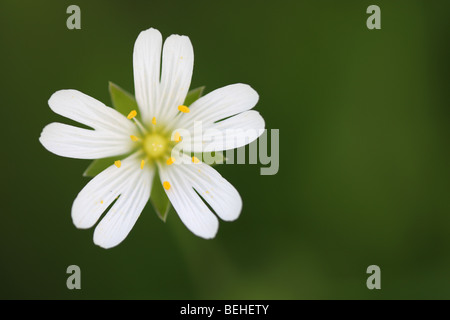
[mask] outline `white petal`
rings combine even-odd
[[[183,136],[182,142],[177,145],[177,150],[182,150],[187,153],[192,152],[200,153],[205,152],[230,150],[244,146],[252,142],[264,133],[265,123],[261,115],[256,110],[250,110],[212,124],[205,129],[192,129],[186,132],[187,136]],[[175,130],[180,132],[180,129]]]
[[[95,129],[99,129],[107,131],[114,135],[130,135],[130,132],[134,132],[135,125],[124,116],[114,109],[106,106],[99,101],[83,93],[76,90],[61,90],[54,93],[49,100],[49,106],[54,112],[70,119]]]
[[[237,190],[213,168],[210,166],[201,162],[199,163],[192,163],[191,159],[188,156],[187,159],[185,158],[183,163],[177,165],[176,162],[171,167],[178,171],[180,176],[183,176],[187,184],[194,188],[198,193],[211,207],[218,216],[223,220],[228,221],[232,221],[238,218],[242,209],[242,200]]]
[[[156,117],[163,122],[173,119],[178,112],[178,106],[183,104],[190,86],[193,71],[194,57],[193,47],[188,37],[176,35],[172,35],[166,39],[163,50],[162,67],[160,89],[159,105],[160,109]]]
[[[115,136],[106,131],[83,129],[65,124],[57,123],[51,123],[44,128],[39,139],[42,145],[51,152],[60,156],[81,159],[95,159],[124,154],[130,152],[132,148],[131,140],[129,136]]]
[[[160,32],[155,29],[151,28],[140,33],[135,43],[133,57],[134,80],[135,86],[135,95],[143,118],[146,123],[150,122],[156,111],[159,102],[158,97],[159,91],[160,71],[161,59],[162,37]]]
[[[122,161],[122,166],[118,168],[114,165],[110,166],[91,180],[78,195],[73,204],[72,209],[72,218],[76,227],[84,229],[92,227],[97,221],[105,210],[111,205],[118,196],[120,196],[96,228],[94,235],[94,241],[97,245],[107,248],[113,247],[123,241],[134,225],[142,210],[149,199],[154,172],[154,169],[147,166],[140,170],[140,159],[133,155]]]
[[[259,97],[256,91],[246,84],[233,84],[217,89],[194,102],[190,107],[190,112],[186,114],[182,114],[178,115],[178,127],[190,130],[189,129],[193,127],[195,121],[201,121],[204,129],[205,129],[214,124],[215,122],[248,110],[252,109],[258,101]]]
[[[202,137],[194,137],[192,145],[194,152],[203,152],[220,151],[238,148],[246,145],[254,141],[264,132],[265,124],[264,120],[260,114],[256,110],[251,110],[239,114],[214,124],[204,131]]]
[[[170,183],[171,187],[166,193],[178,215],[187,228],[197,236],[208,239],[215,237],[218,229],[218,220],[214,214],[209,209],[193,189],[188,177],[177,170],[177,166],[173,165],[169,167],[160,166],[160,176],[162,184],[166,181]]]
[[[149,199],[150,198],[151,188],[153,177],[153,171],[147,168],[142,170],[136,166],[137,162],[134,169],[134,173],[138,172],[137,176],[135,175],[129,177],[130,182],[117,201],[97,226],[94,233],[94,243],[104,248],[110,248],[115,246],[122,242],[127,236],[133,227]]]
[[[80,128],[59,123],[53,123],[46,126],[43,130],[39,139],[45,148],[54,153],[61,156],[84,159],[92,159],[106,157],[123,154],[131,151],[134,146],[129,136],[136,133],[136,126],[124,116],[115,110],[106,106],[100,102],[76,90],[62,90],[53,94],[49,101],[50,108],[56,113],[95,129],[95,130]]]

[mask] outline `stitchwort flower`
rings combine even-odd
[[[186,141],[180,133],[180,128],[189,133],[194,131],[195,124],[200,122],[203,128],[219,131],[238,128],[240,133],[227,136],[210,149],[216,151],[239,147],[249,143],[260,135],[265,125],[261,115],[252,109],[258,101],[258,95],[250,86],[243,84],[230,85],[216,90],[198,99],[188,106],[184,104],[190,85],[193,70],[194,54],[190,39],[185,36],[173,35],[167,38],[163,46],[161,32],[152,28],[140,33],[135,43],[133,58],[135,97],[138,107],[127,114],[123,114],[76,90],[63,90],[55,92],[49,100],[49,106],[55,113],[85,125],[89,129],[58,123],[51,123],[44,128],[39,140],[46,149],[60,156],[81,159],[98,159],[114,157],[109,166],[93,178],[76,197],[72,207],[72,218],[76,227],[85,229],[95,225],[105,211],[106,213],[94,230],[94,243],[104,248],[111,248],[122,242],[130,232],[150,197],[155,177],[159,177],[162,188],[182,221],[190,231],[202,238],[214,238],[218,229],[218,217],[226,221],[237,220],[242,208],[242,201],[238,191],[214,169],[197,157],[204,140],[192,147],[178,148],[181,152],[173,152]],[[250,128],[260,133],[248,139],[240,139]],[[234,144],[226,139],[238,140]]]

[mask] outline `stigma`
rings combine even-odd
[[[156,133],[146,135],[143,145],[144,150],[148,156],[149,158],[154,159],[160,158],[162,156],[166,153],[168,147],[167,144],[167,140],[162,136]]]

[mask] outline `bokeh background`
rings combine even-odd
[[[449,32],[449,1],[240,1],[25,1],[1,0],[0,5],[0,83],[2,112],[1,141],[0,299],[387,299],[450,298],[450,191]],[[110,105],[107,81],[112,81],[133,92],[132,47],[140,30],[156,27],[166,37],[174,33],[189,35],[194,46],[195,64],[192,88],[206,84],[207,92],[235,82],[248,83],[261,94],[256,109],[265,117],[267,128],[280,129],[280,170],[276,176],[259,176],[260,165],[222,165],[217,169],[238,188],[245,204],[240,218],[234,223],[222,222],[216,239],[208,241],[196,237],[185,228],[173,210],[165,223],[160,221],[149,204],[126,240],[113,250],[103,250],[92,243],[93,230],[76,230],[69,215],[74,198],[89,180],[81,176],[90,161],[61,158],[46,151],[37,140],[46,123],[65,120],[51,112],[46,102],[54,91],[73,87]],[[66,29],[66,8],[72,3],[81,7],[82,30]],[[366,8],[373,3],[381,7],[382,30],[366,29]],[[66,289],[66,268],[73,263],[81,267],[82,290]],[[366,289],[366,268],[373,263],[381,267],[381,290]]]

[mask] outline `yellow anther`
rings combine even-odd
[[[132,110],[128,115],[127,118],[131,120],[132,119],[137,115],[137,114],[136,110]]]
[[[122,161],[118,160],[114,162],[115,166],[118,168],[122,167],[121,166],[121,162]]]
[[[192,158],[192,162],[195,163],[199,163],[200,161],[197,157],[193,156]]]
[[[173,157],[171,157],[166,161],[167,165],[171,165],[175,162],[175,158]]]
[[[152,119],[152,124],[155,125],[156,125],[156,119],[154,116]]]
[[[130,136],[131,140],[135,142],[139,140],[139,138],[133,135]]]
[[[102,204],[103,204],[103,200],[99,202],[101,203]]]
[[[168,181],[164,181],[163,184],[164,189],[169,190],[171,187],[170,183]]]
[[[179,132],[175,132],[174,137],[174,141],[176,142],[180,142],[181,140],[181,134],[180,136]]]
[[[140,168],[143,169],[145,164],[145,160],[141,160]]]
[[[178,105],[178,110],[181,112],[185,113],[189,113],[190,111],[190,110],[187,106],[181,105],[179,107]]]

